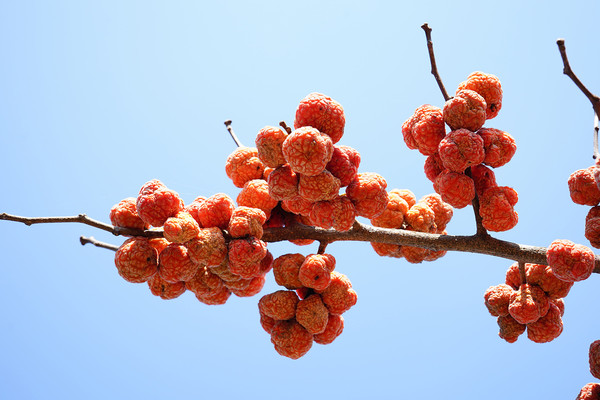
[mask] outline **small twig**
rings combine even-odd
[[[326,248],[330,242],[326,241],[320,241],[319,244],[318,250],[317,254],[324,254],[326,250]]]
[[[595,113],[594,118],[594,138],[593,136],[594,144],[594,152],[593,157],[596,161],[600,159],[600,154],[598,146],[598,137],[600,128],[599,125],[599,118],[597,113]]]
[[[234,141],[238,148],[239,147],[243,147],[243,145],[235,134],[232,127],[231,128],[232,121],[230,120],[226,120],[224,123],[230,135]]]
[[[287,125],[285,121],[282,121],[278,124],[288,133],[286,134],[291,134],[292,132],[292,128],[291,128]]]
[[[429,55],[431,66],[431,72],[434,76],[445,101],[448,101],[451,97],[448,95],[438,71],[434,53],[433,44],[431,37],[431,33],[432,29],[426,23],[421,26],[425,32],[426,36]]]
[[[476,235],[481,236],[489,236],[489,234],[485,228],[482,223],[482,218],[479,211],[480,207],[479,200],[477,193],[475,193],[475,196],[472,202],[476,224]],[[465,170],[465,174],[472,179],[471,167],[470,167]]]
[[[103,242],[97,240],[93,237],[87,237],[81,236],[80,239],[81,244],[84,245],[89,243],[97,247],[108,249],[110,250],[117,251],[119,247],[115,245]]]
[[[525,263],[521,261],[518,262],[518,267],[521,280],[521,284],[525,284],[527,283],[526,272]]]

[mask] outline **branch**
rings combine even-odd
[[[243,147],[243,145],[235,134],[232,127],[231,128],[232,121],[230,120],[228,120],[224,122],[225,125],[227,130],[237,146],[238,147]]]
[[[81,236],[80,239],[81,244],[84,245],[89,243],[97,247],[103,248],[111,250],[116,251],[118,250],[119,246],[114,245],[96,240],[94,237],[87,237]]]
[[[482,223],[482,218],[479,211],[480,209],[479,199],[476,191],[474,199],[473,197],[472,204],[474,212],[476,224],[476,235],[481,236],[489,236],[488,232]],[[471,170],[471,167],[466,169],[465,173],[469,178],[473,178]]]
[[[445,88],[441,78],[437,69],[433,47],[433,43],[431,37],[431,33],[432,29],[426,23],[421,26],[425,32],[426,36],[429,55],[431,66],[431,72],[434,76],[445,101],[447,101],[451,98],[448,94]]]

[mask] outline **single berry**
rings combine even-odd
[[[595,265],[595,256],[592,250],[583,245],[577,244],[568,240],[561,240],[560,239],[552,242],[548,248],[546,253],[548,264],[557,278],[569,282],[574,282],[587,279],[593,272]]]
[[[345,117],[343,107],[337,102],[324,94],[318,93],[312,93],[301,100],[296,111],[294,123],[294,128],[297,129],[301,127],[311,126],[330,137],[333,143],[337,143],[343,135],[345,124]]]
[[[296,310],[299,300],[295,291],[289,290],[278,290],[278,291],[265,295],[259,300],[258,305],[260,313],[276,320],[288,320],[294,318],[296,314]]]
[[[189,241],[184,244],[188,251],[190,257],[193,262],[199,265],[215,266],[221,264],[225,259],[227,255],[227,246],[222,231],[216,227],[209,228],[201,228],[197,237]]]
[[[482,196],[483,192],[490,187],[494,187],[498,186],[496,182],[495,173],[489,168],[482,164],[471,166],[471,175],[470,175],[474,182],[475,188],[478,196]]]
[[[505,316],[499,316],[497,320],[498,325],[500,329],[499,334],[500,337],[509,343],[513,343],[517,340],[519,336],[525,332],[527,325],[522,324],[517,322],[512,316],[509,315]]]
[[[352,285],[349,279],[343,274],[332,270],[330,282],[326,289],[320,293],[324,303],[331,314],[342,314],[347,311],[357,303],[357,293],[352,289]]]
[[[596,340],[590,344],[589,351],[589,362],[590,372],[595,378],[600,379],[600,340]]]
[[[228,231],[233,238],[240,238],[246,236],[253,236],[261,240],[263,233],[263,225],[266,221],[266,216],[262,209],[243,206],[241,206],[234,209],[232,216],[229,222]]]
[[[262,179],[256,179],[246,182],[246,183],[238,195],[236,199],[239,206],[243,206],[261,209],[265,214],[268,219],[272,210],[278,205],[278,201],[270,196],[269,187],[268,183]]]
[[[288,212],[305,216],[309,216],[314,204],[313,202],[306,200],[300,196],[295,197],[287,200],[283,200],[281,204],[283,209]]]
[[[492,286],[487,289],[484,295],[485,304],[488,310],[492,316],[505,316],[509,315],[509,307],[511,296],[514,292],[513,288],[506,284],[498,284],[500,285]]]
[[[260,293],[264,286],[266,279],[264,275],[260,275],[254,277],[250,279],[248,283],[245,287],[238,289],[229,288],[232,294],[236,295],[238,297],[250,297],[254,296],[259,293]]]
[[[346,186],[355,179],[361,160],[360,155],[357,150],[348,146],[339,146],[335,145],[333,150],[332,157],[326,167],[327,170],[340,180],[341,188]]]
[[[565,297],[567,296],[574,282],[567,282],[560,279],[553,273],[552,268],[546,265],[525,263],[525,265],[527,282],[538,286],[543,289],[549,298],[549,299],[554,300]]]
[[[173,283],[165,281],[159,274],[154,274],[147,282],[150,290],[152,294],[159,297],[164,300],[168,300],[177,298],[181,295],[186,291],[186,287],[185,282],[175,282]]]
[[[296,309],[296,321],[312,334],[318,334],[324,332],[328,322],[329,316],[329,312],[323,303],[320,294],[312,294],[298,302]]]
[[[136,198],[130,197],[122,200],[111,208],[110,213],[110,220],[113,226],[120,227],[138,229],[146,229],[148,226],[138,215],[136,207]]]
[[[370,219],[377,217],[385,210],[388,202],[388,194],[386,190],[387,184],[386,180],[380,175],[375,173],[359,173],[354,181],[351,182],[346,188],[346,194],[354,204],[358,215]]]
[[[198,212],[202,204],[206,199],[206,197],[202,196],[198,196],[193,202],[185,206],[184,211],[188,212],[198,223],[200,227],[203,227],[198,217]]]
[[[274,319],[261,312],[260,313],[260,323],[262,327],[267,333],[271,334],[271,332],[277,320]]]
[[[156,249],[152,247],[149,240],[143,237],[132,237],[124,242],[118,249],[115,254],[115,264],[119,273],[126,281],[134,283],[140,283],[145,282],[158,272],[158,253]]]
[[[300,325],[296,320],[292,319],[287,321],[281,320],[275,322],[271,332],[271,341],[274,345],[275,349],[280,355],[293,359],[298,359],[308,352],[312,346],[313,340],[313,335]]]
[[[148,182],[142,186],[136,200],[136,209],[139,216],[146,224],[157,227],[163,225],[168,217],[175,216],[178,212],[184,208],[183,201],[175,191],[169,189],[161,182],[155,179]]]
[[[313,203],[318,201],[331,200],[337,196],[338,196],[340,188],[340,180],[334,176],[329,171],[325,170],[319,174],[311,176],[300,174],[298,186],[298,195],[308,201]]]
[[[571,199],[574,203],[582,205],[595,206],[600,202],[600,190],[597,185],[594,174],[598,167],[594,165],[585,169],[581,169],[574,172],[568,177],[568,185]]]
[[[310,176],[319,174],[325,170],[326,166],[332,158],[333,150],[333,144],[329,136],[310,126],[306,126],[297,129],[285,139],[282,149],[285,158],[294,172]]]
[[[438,143],[446,136],[443,114],[442,110],[438,107],[428,105],[424,105],[417,108],[414,113],[402,126],[402,131],[405,142],[409,148],[418,149],[420,153],[426,156],[430,156],[437,152]]]
[[[466,81],[460,83],[458,86],[457,92],[466,89],[475,91],[485,99],[486,105],[486,119],[491,119],[496,117],[502,106],[502,101],[503,93],[499,79],[494,75],[476,71],[469,75]]]
[[[388,191],[388,202],[384,211],[378,216],[369,220],[373,226],[387,228],[400,228],[403,226],[405,215],[410,208],[406,200],[398,193],[393,191]]]
[[[595,206],[591,208],[586,216],[585,223],[585,236],[589,241],[591,246],[596,248],[600,248],[600,206]]]
[[[530,324],[545,316],[549,308],[549,299],[543,290],[537,286],[529,284],[522,284],[517,291],[511,292],[510,301],[508,308],[510,315],[518,322],[522,324]]]
[[[335,314],[329,314],[327,324],[325,330],[321,333],[314,335],[314,342],[320,344],[324,345],[332,343],[343,331],[344,327],[344,320],[343,316]]]
[[[220,305],[225,304],[230,297],[232,293],[224,286],[212,293],[208,294],[196,294],[196,298],[201,302],[207,305]]]
[[[380,256],[385,256],[395,258],[402,258],[403,256],[401,250],[403,246],[395,244],[385,243],[371,242],[370,244],[376,253]]]
[[[303,287],[302,283],[299,279],[299,270],[305,258],[305,256],[299,253],[289,253],[276,258],[273,262],[273,272],[275,280],[277,284],[292,290],[298,289]]]
[[[260,130],[255,139],[256,148],[258,152],[258,156],[264,165],[269,167],[276,168],[286,162],[282,152],[282,144],[287,137],[287,133],[279,127],[267,126]]]
[[[167,219],[163,225],[164,238],[173,243],[183,243],[196,237],[200,229],[198,222],[193,218],[191,214],[185,211],[180,211],[174,216]]]
[[[438,153],[428,156],[424,164],[424,172],[426,176],[430,181],[434,182],[437,176],[445,169],[442,161]]]
[[[553,302],[549,302],[550,306],[548,312],[542,317],[536,321],[527,325],[527,334],[529,339],[537,343],[546,343],[551,341],[558,337],[563,332],[563,322],[562,322],[560,309]]]
[[[432,193],[425,196],[421,198],[419,202],[422,202],[426,204],[433,210],[434,214],[434,221],[437,228],[437,233],[441,233],[445,230],[447,225],[452,218],[453,214],[453,207],[449,204],[443,201],[440,195],[436,193]]]
[[[353,203],[345,194],[328,201],[320,201],[314,204],[309,215],[310,222],[315,226],[320,227],[324,229],[328,229],[332,228],[337,231],[347,231],[351,229],[355,221],[356,211]]]
[[[267,254],[266,243],[261,240],[254,237],[247,237],[245,238],[231,240],[228,245],[228,256],[230,265],[230,269],[234,274],[238,274],[244,278],[249,278],[255,276],[260,269],[260,262]]]
[[[413,264],[417,264],[427,260],[431,253],[431,250],[423,248],[411,246],[401,246],[400,250],[402,257],[406,259],[406,261]]]
[[[479,213],[482,219],[482,225],[489,231],[499,232],[512,229],[518,222],[518,215],[514,208],[518,200],[517,192],[512,188],[504,186],[497,186],[486,189],[480,197],[480,204]]]
[[[277,167],[269,176],[267,180],[268,188],[268,192],[272,199],[277,200],[288,200],[292,199],[298,195],[298,187],[299,177],[291,168],[289,164],[284,164],[284,165]]]
[[[159,254],[159,264],[158,273],[166,282],[175,283],[181,281],[188,281],[195,275],[198,269],[198,265],[193,262],[190,258],[186,247],[177,243],[172,243]]]
[[[214,274],[210,268],[204,267],[200,267],[192,278],[186,282],[186,288],[197,296],[204,297],[209,297],[220,294],[224,289],[224,282],[218,275]]]
[[[481,128],[476,132],[483,138],[485,153],[485,158],[483,162],[491,167],[496,168],[507,164],[513,157],[516,151],[516,143],[513,137],[509,134],[500,130],[492,128]]]
[[[465,89],[457,92],[454,97],[447,101],[444,106],[443,111],[444,120],[452,130],[464,128],[474,132],[481,128],[485,122],[486,118],[486,111],[487,105],[484,98],[474,91]]]
[[[311,288],[317,291],[322,291],[326,289],[330,282],[331,278],[331,273],[333,270],[331,263],[333,256],[321,254],[311,254],[306,257],[299,269],[299,279],[303,286]],[[333,268],[335,265],[335,259],[333,259]]]
[[[435,191],[440,195],[443,201],[456,208],[463,208],[470,205],[475,196],[475,186],[473,180],[465,174],[444,170],[436,179],[433,186]]]
[[[600,383],[587,383],[581,390],[576,399],[577,400],[600,400]]]
[[[409,209],[405,215],[405,221],[408,229],[421,232],[426,232],[431,233],[436,232],[437,228],[435,221],[435,214],[431,207],[425,202],[418,202]]]
[[[466,129],[458,129],[450,132],[439,142],[438,152],[444,167],[454,172],[463,173],[469,166],[480,164],[485,159],[484,143],[483,139],[478,134]]]
[[[226,175],[230,178],[235,186],[239,188],[242,188],[246,182],[255,179],[262,179],[265,167],[264,165],[258,156],[258,151],[256,148],[242,146],[235,149],[227,158],[225,168]]]
[[[209,197],[198,206],[196,217],[202,227],[206,228],[213,227],[217,227],[221,229],[226,229],[235,206],[235,204],[231,198],[226,194],[222,193],[218,193]]]

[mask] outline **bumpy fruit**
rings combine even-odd
[[[264,296],[260,299],[258,305],[260,313],[276,320],[288,320],[294,318],[296,314],[296,309],[299,302],[299,299],[295,291],[289,290],[280,290]]]
[[[423,202],[419,202],[412,206],[405,215],[405,222],[411,230],[431,233],[436,232],[437,228],[435,221],[435,213],[427,203]]]
[[[513,288],[506,284],[501,284],[488,288],[484,295],[485,304],[488,310],[492,316],[505,316],[509,315],[509,307],[511,296],[514,292]]]
[[[321,333],[314,335],[313,339],[315,343],[324,345],[332,343],[343,331],[344,327],[344,320],[343,316],[335,314],[329,314],[327,324],[325,330]]]
[[[227,228],[229,221],[235,207],[233,200],[226,193],[218,193],[209,197],[200,204],[198,206],[196,213],[196,217],[202,228],[217,227],[223,230]]]
[[[225,259],[227,255],[227,246],[221,230],[217,227],[212,227],[210,228],[201,228],[197,237],[185,243],[187,249],[190,257],[193,262],[199,265],[206,265],[210,266],[215,265],[220,265]]]
[[[595,171],[600,168],[594,165],[585,169],[581,169],[574,172],[568,177],[568,185],[571,199],[574,203],[583,205],[594,206],[598,205],[600,202],[600,190],[597,185],[595,179]]]
[[[494,168],[502,166],[508,163],[514,155],[516,151],[516,144],[514,138],[509,134],[500,130],[492,128],[482,128],[477,131],[484,141],[485,155],[484,163]]]
[[[557,305],[550,301],[550,307],[546,315],[534,322],[527,325],[527,334],[529,339],[537,343],[546,343],[551,341],[558,337],[563,332],[563,323],[561,317],[561,312]]]
[[[478,196],[481,196],[485,190],[489,188],[498,186],[496,180],[494,171],[482,164],[478,164],[471,167],[471,178],[473,179],[476,191]]]
[[[600,340],[596,340],[590,344],[589,351],[589,362],[590,372],[595,378],[600,379]]]
[[[301,100],[296,111],[294,123],[294,128],[297,129],[301,127],[310,126],[329,136],[333,143],[337,143],[343,135],[345,124],[345,117],[343,107],[337,102],[331,98],[321,93],[312,93]]]
[[[294,319],[290,320],[280,320],[275,322],[271,332],[271,341],[274,345],[276,350],[279,354],[292,359],[298,359],[307,353],[312,346],[313,340],[313,335],[311,334]]]
[[[466,89],[475,91],[483,97],[486,103],[486,119],[491,119],[497,116],[502,106],[502,100],[503,94],[500,81],[495,75],[484,73],[485,72],[476,71],[469,75],[466,80],[458,85],[457,91],[465,90]]]
[[[443,232],[448,224],[452,218],[453,214],[453,207],[449,204],[443,201],[440,195],[435,193],[431,193],[421,198],[419,202],[422,202],[426,204],[433,210],[434,214],[434,220],[438,233]]]
[[[343,274],[336,271],[331,271],[331,279],[329,284],[325,290],[320,293],[324,303],[331,314],[342,314],[347,311],[357,303],[357,293],[352,289],[352,285],[349,279]]]
[[[566,282],[556,277],[549,266],[538,264],[531,264],[527,263],[525,266],[527,282],[534,285],[537,285],[545,291],[550,300],[555,300],[561,298],[566,297],[574,283],[572,282]]]
[[[595,265],[595,256],[592,250],[583,245],[577,244],[568,240],[561,240],[560,239],[552,242],[548,248],[546,253],[548,264],[557,278],[569,282],[574,282],[587,279],[593,272]]]
[[[474,132],[481,128],[485,122],[486,118],[486,111],[487,105],[484,98],[474,91],[465,89],[457,91],[454,97],[446,102],[443,109],[444,120],[450,127],[453,130],[464,128]]]
[[[126,281],[134,283],[140,283],[145,282],[158,272],[158,254],[155,248],[152,247],[148,239],[143,237],[132,237],[123,243],[116,252],[115,257],[115,264],[119,273]]]
[[[183,201],[175,191],[169,189],[160,181],[155,179],[148,182],[142,186],[136,200],[136,209],[139,216],[146,224],[157,227],[163,225],[168,218],[175,215],[185,207]]]
[[[167,219],[163,225],[164,236],[169,242],[176,243],[183,243],[196,237],[200,228],[198,222],[193,218],[191,214],[185,211],[180,211],[174,216]]]
[[[500,337],[509,343],[513,343],[517,340],[519,336],[525,332],[527,326],[518,322],[511,316],[507,315],[508,316],[499,316],[497,320],[498,325],[500,329],[499,334]]]
[[[273,272],[275,280],[277,284],[292,290],[298,289],[303,287],[302,283],[299,279],[299,270],[305,258],[305,256],[299,253],[289,253],[276,258],[273,262]]]
[[[600,383],[587,383],[581,390],[576,399],[577,400],[600,400]]]
[[[310,222],[314,225],[324,229],[328,229],[332,228],[338,231],[347,231],[351,229],[355,220],[356,212],[354,205],[350,199],[345,194],[328,201],[321,201],[314,204],[309,215]]]
[[[590,245],[596,248],[600,248],[600,206],[595,206],[591,208],[586,216],[585,223],[585,237],[590,241]]]
[[[141,229],[146,229],[147,225],[139,216],[136,209],[136,198],[130,197],[122,200],[111,208],[109,216],[113,226],[118,227]]]
[[[462,173],[470,166],[479,164],[484,161],[485,155],[484,146],[484,142],[481,136],[467,129],[458,129],[450,132],[440,141],[438,149],[440,157],[445,168],[455,172]]]
[[[246,236],[253,236],[261,240],[263,233],[263,225],[266,221],[266,216],[262,209],[243,206],[235,208],[229,222],[228,231],[233,238],[240,238]]]
[[[319,174],[312,176],[308,176],[301,174],[298,185],[298,195],[308,201],[313,202],[328,200],[331,200],[339,195],[340,184],[340,180],[334,176],[329,171],[325,170]]]
[[[226,175],[230,178],[235,186],[239,188],[242,188],[246,182],[255,179],[262,179],[265,167],[265,166],[258,156],[258,151],[256,148],[242,146],[237,148],[227,157],[225,168]]]
[[[246,183],[238,195],[236,199],[239,206],[243,206],[261,209],[265,214],[268,219],[272,210],[278,205],[278,201],[270,196],[269,184],[264,179],[257,179],[246,182]]]
[[[386,180],[381,175],[374,173],[359,173],[354,181],[351,182],[346,188],[346,193],[355,206],[357,214],[366,218],[371,219],[377,217],[385,210],[388,202],[388,195],[386,190],[387,184]]]
[[[549,300],[543,290],[536,286],[528,284],[522,284],[517,291],[511,293],[510,302],[508,308],[509,314],[518,322],[522,324],[530,324],[545,316],[548,311],[549,305]]]
[[[446,136],[444,120],[442,110],[437,107],[429,105],[424,105],[417,108],[413,114],[402,126],[402,131],[405,142],[410,149],[418,149],[421,154],[428,156],[436,154],[439,142]]]
[[[326,166],[332,158],[333,150],[333,144],[330,137],[322,133],[318,130],[309,126],[296,129],[284,141],[282,148],[283,154],[293,171],[310,176],[319,174],[325,170]]]
[[[436,179],[433,186],[435,191],[441,196],[442,200],[456,208],[463,208],[470,205],[475,196],[475,186],[473,180],[465,174],[444,170]]]
[[[438,175],[445,169],[443,165],[442,161],[438,153],[428,156],[424,164],[424,172],[426,176],[430,181],[434,182]]]
[[[299,269],[299,273],[298,277],[303,286],[319,291],[325,290],[331,281],[331,273],[335,266],[335,259],[333,256],[326,254],[311,254],[306,257]]]
[[[177,282],[173,283],[165,281],[159,274],[154,274],[147,282],[150,290],[152,294],[159,297],[164,300],[168,300],[177,298],[181,295],[186,291],[186,287],[184,282]]]
[[[487,188],[480,197],[480,206],[479,213],[482,218],[482,225],[489,231],[499,232],[512,229],[518,222],[518,213],[513,209],[518,200],[517,192],[512,188],[504,186]]]
[[[392,191],[388,192],[388,202],[384,211],[378,216],[369,220],[373,226],[387,228],[401,228],[403,225],[405,216],[410,207],[407,201],[401,197],[399,193]]]
[[[275,168],[285,163],[285,159],[282,152],[282,145],[287,137],[287,133],[279,127],[267,126],[260,130],[255,139],[256,149],[257,147],[258,156],[265,166]]]
[[[341,145],[343,146],[334,146],[332,157],[326,167],[327,170],[340,180],[341,187],[345,187],[356,177],[358,169],[359,168],[361,159],[358,151],[351,147]]]
[[[317,334],[322,333],[325,331],[328,321],[329,313],[322,301],[320,295],[316,294],[312,294],[298,302],[296,310],[296,321],[312,334]]]
[[[275,200],[288,200],[292,199],[298,195],[298,189],[299,177],[288,164],[284,164],[273,171],[269,176],[267,180],[268,188],[268,192],[271,198]]]
[[[193,262],[190,258],[186,247],[177,243],[172,243],[159,254],[159,266],[158,273],[166,282],[175,283],[181,281],[187,281],[195,275],[198,269],[198,265]]]
[[[244,278],[249,278],[255,275],[260,269],[260,262],[267,254],[266,243],[254,237],[248,237],[244,238],[231,240],[228,245],[228,256],[230,264],[230,269],[234,274],[238,274]]]

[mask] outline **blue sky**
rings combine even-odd
[[[485,125],[504,130],[513,135],[519,148],[511,163],[496,170],[497,183],[514,187],[519,194],[519,224],[512,230],[495,236],[519,243],[544,246],[559,238],[587,244],[582,232],[588,207],[572,204],[565,181],[571,172],[591,165],[593,112],[588,101],[564,74],[555,39],[564,37],[573,69],[593,92],[600,93],[596,29],[600,6],[597,1],[546,2],[429,2],[419,5],[388,1],[292,2],[22,1],[0,3],[0,130],[3,152],[0,162],[3,179],[0,211],[32,217],[85,214],[107,222],[111,205],[136,193],[146,181],[158,178],[188,201],[221,192],[236,196],[239,191],[225,176],[224,161],[235,148],[222,123],[229,118],[242,142],[250,146],[261,127],[292,120],[298,101],[310,92],[322,92],[342,103],[346,113],[346,132],[340,143],[356,148],[362,156],[360,171],[381,173],[391,188],[409,188],[419,197],[434,191],[422,171],[424,157],[404,145],[399,126],[421,104],[443,105],[443,99],[430,72],[422,23],[432,26],[438,66],[449,93],[474,70],[496,74],[502,81],[505,99],[499,116]],[[485,289],[502,281],[511,260],[455,252],[433,263],[411,265],[404,261],[378,257],[367,243],[332,243],[328,248],[358,293],[358,304],[345,315],[346,330],[332,345],[315,345],[307,355],[295,361],[278,356],[259,324],[257,303],[260,296],[278,289],[271,274],[261,295],[249,299],[233,298],[224,306],[207,307],[188,294],[165,302],[151,295],[146,286],[126,283],[117,275],[111,251],[78,244],[80,234],[119,245],[121,239],[84,225],[24,225],[2,221],[0,231],[4,285],[0,292],[1,338],[0,391],[5,398],[40,399],[261,397],[430,398],[472,399],[531,398],[574,398],[583,385],[594,380],[587,367],[588,344],[600,338],[598,276],[575,285],[566,299],[565,330],[555,342],[539,345],[522,338],[510,345],[497,337],[497,324],[482,304]],[[457,210],[448,230],[451,235],[474,233],[472,209]],[[313,253],[317,249],[276,242],[268,246],[275,256],[291,252]]]

